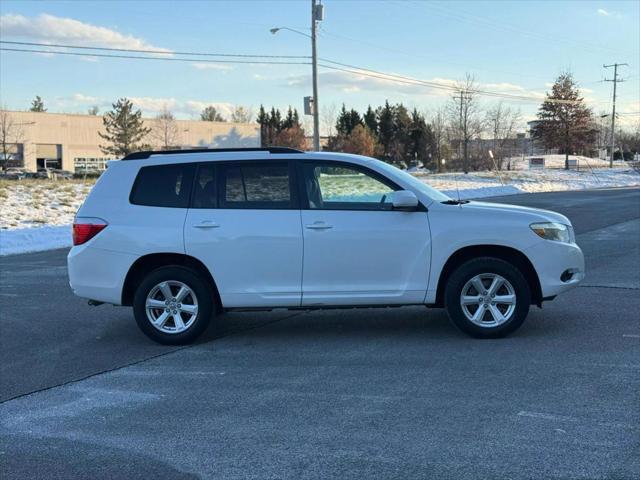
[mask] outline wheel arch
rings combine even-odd
[[[122,305],[129,306],[133,305],[133,300],[136,289],[146,274],[158,268],[166,266],[183,266],[192,269],[201,275],[210,285],[215,296],[216,306],[219,314],[223,308],[221,299],[217,285],[209,269],[199,260],[191,256],[185,254],[171,253],[155,253],[142,256],[135,261],[131,266],[125,278],[122,293]]]
[[[540,282],[538,275],[533,265],[526,255],[520,251],[514,248],[501,245],[484,244],[463,247],[451,254],[445,263],[440,273],[438,283],[436,294],[436,302],[435,306],[444,306],[444,292],[447,280],[450,275],[458,266],[465,262],[474,258],[483,257],[492,257],[501,259],[510,263],[520,270],[529,284],[531,291],[531,303],[540,306],[543,300]]]

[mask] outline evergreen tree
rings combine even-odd
[[[36,96],[32,103],[31,108],[30,106],[30,111],[35,112],[46,112],[47,110],[44,105],[44,103],[40,96]]]
[[[381,148],[382,159],[388,162],[391,158],[392,143],[394,138],[395,125],[394,127],[394,112],[388,101],[385,101],[385,105],[383,107],[379,107],[377,112],[378,126],[378,138]]]
[[[427,124],[423,115],[414,108],[411,114],[411,122],[409,127],[407,151],[406,152],[408,161],[411,162],[415,159],[417,161],[422,161],[423,165],[430,164],[430,159],[436,152],[436,150],[433,132],[430,125]]]
[[[375,135],[377,135],[378,129],[378,124],[376,114],[370,105],[369,105],[366,112],[363,117],[363,121],[365,126]]]
[[[565,169],[568,169],[568,157],[570,153],[581,150],[585,153],[595,143],[596,131],[593,115],[591,109],[587,107],[571,74],[567,72],[559,76],[552,87],[551,93],[547,93],[546,98],[539,109],[538,116],[539,123],[534,128],[534,136],[541,139],[547,148],[558,148],[560,152],[565,154]]]
[[[336,130],[339,135],[346,136],[350,134],[356,126],[363,125],[362,119],[359,113],[354,109],[347,111],[345,105],[343,104],[340,112],[337,119],[336,124]]]
[[[297,109],[293,109],[289,105],[285,119],[277,126],[277,130],[280,131],[284,129],[291,128],[295,126],[300,127],[299,118],[298,114]],[[277,112],[278,117],[279,119],[279,112]]]
[[[148,145],[142,143],[144,138],[150,133],[151,129],[144,126],[142,118],[142,114],[140,110],[135,110],[133,105],[127,98],[122,98],[112,105],[114,108],[103,116],[103,123],[106,133],[99,132],[100,137],[107,141],[108,145],[100,145],[100,149],[106,154],[113,155],[117,157],[123,157],[133,152],[148,149]]]
[[[200,115],[201,121],[220,122],[224,122],[226,121],[217,110],[215,106],[210,105],[204,108]]]
[[[269,115],[265,111],[264,107],[261,103],[256,121],[260,125],[261,143],[261,147],[266,147],[269,143],[270,139],[269,134],[269,124],[268,126],[269,119]]]
[[[272,107],[270,111],[266,112],[262,104],[258,113],[257,120],[261,128],[261,144],[263,147],[274,146],[288,146],[294,148],[306,149],[306,139],[304,135],[304,130],[301,125],[298,110],[288,107],[286,115],[283,120],[280,110]]]

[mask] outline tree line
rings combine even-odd
[[[327,129],[329,133],[324,150],[372,156],[404,168],[420,165],[438,172],[444,168],[461,171],[510,168],[509,158],[531,153],[523,150],[524,142],[517,134],[525,129],[521,112],[502,101],[491,104],[481,103],[479,87],[472,76],[468,76],[456,85],[458,92],[445,104],[429,114],[408,108],[401,103],[392,104],[388,101],[374,109],[371,105],[362,113],[343,104],[337,115],[328,115]],[[596,116],[587,105],[571,73],[566,72],[559,75],[538,109],[537,119],[530,131],[533,141],[547,152],[556,152],[565,155],[567,168],[569,155],[597,156],[600,149],[606,148],[610,134],[605,123],[597,121],[603,114]],[[299,142],[287,145],[282,136],[270,134],[288,128],[279,124],[281,116],[279,110],[272,108],[269,113],[259,115],[257,120],[261,127],[263,146],[279,145],[300,148]],[[640,122],[634,128],[616,133],[616,151],[613,158],[631,158],[640,151]]]

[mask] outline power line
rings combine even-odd
[[[169,56],[116,55],[92,52],[77,52],[54,50],[28,49],[0,47],[1,51],[74,56],[142,60],[152,60],[225,64],[267,64],[290,65],[308,65],[308,62],[270,60],[204,59],[184,58]],[[355,75],[364,76],[404,84],[421,86],[453,92],[460,92],[459,86],[418,79],[402,75],[388,73],[354,65],[321,58],[323,64],[319,64],[322,68],[341,71]],[[116,49],[116,48],[76,46],[58,44],[57,48],[75,48],[87,50],[127,51],[142,52],[149,54],[215,56],[236,57],[232,54],[172,52],[162,52],[155,50]],[[544,98],[533,96],[519,95],[476,89],[472,92],[482,96],[518,101],[539,103]],[[13,42],[0,40],[1,43],[54,46],[50,44],[37,44],[33,42]],[[572,100],[546,99],[551,102],[571,104],[577,102]],[[265,56],[265,58],[300,58],[296,56]],[[261,58],[261,56],[242,54],[242,58]]]
[[[418,54],[404,50],[391,48],[364,40],[330,32],[323,28],[322,28],[320,33],[324,36],[326,35],[340,39],[365,45],[389,52],[406,56],[412,58],[423,58],[432,61],[435,57],[438,63],[453,65],[460,67],[468,67],[469,63],[459,62],[455,62],[448,60],[443,60],[439,57],[422,53]],[[538,78],[542,79],[547,78],[540,75],[529,75],[522,73],[511,72],[503,70],[473,66],[474,70],[479,70],[487,72],[500,73],[511,76],[516,76],[530,78]]]
[[[219,53],[201,52],[190,52],[170,51],[143,49],[132,49],[108,47],[98,47],[74,45],[41,43],[0,40],[0,43],[28,46],[47,47],[64,48],[90,50],[124,52],[169,55],[207,56],[210,57],[227,57],[250,58],[278,58],[301,59],[306,59],[310,58],[309,56],[285,55],[242,54]]]
[[[276,61],[264,60],[221,60],[168,57],[139,56],[131,55],[116,55],[96,53],[88,53],[61,51],[26,49],[0,47],[0,51],[21,52],[41,54],[48,54],[74,56],[87,57],[98,57],[143,60],[174,61],[197,63],[232,64],[268,64],[291,65],[309,65],[310,62]]]
[[[449,85],[431,81],[423,80],[405,76],[378,71],[366,68],[325,59],[321,59],[321,61],[333,64],[329,65],[324,64],[320,65],[324,68],[341,71],[355,75],[365,76],[403,84],[422,86],[455,92],[459,92],[462,87],[455,85]],[[553,99],[534,96],[520,95],[497,92],[479,89],[474,89],[468,92],[484,96],[505,99],[515,101],[538,103],[542,101],[548,101],[552,103],[565,104],[575,104],[580,102],[573,100]],[[334,66],[339,64],[339,67]]]

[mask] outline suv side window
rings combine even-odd
[[[261,163],[240,162],[220,165],[220,208],[269,209],[284,209],[293,208],[289,167],[287,162],[267,162]]]
[[[399,188],[382,177],[367,169],[343,164],[314,162],[309,162],[302,165],[304,186],[310,209],[341,210],[391,210],[390,194]]]
[[[142,167],[138,173],[130,195],[130,203],[138,205],[161,207],[188,208],[195,167],[195,164],[170,164]]]
[[[194,186],[192,209],[193,208],[212,209],[217,207],[217,196],[216,173],[215,163],[211,162],[199,166],[196,176],[196,180]]]

